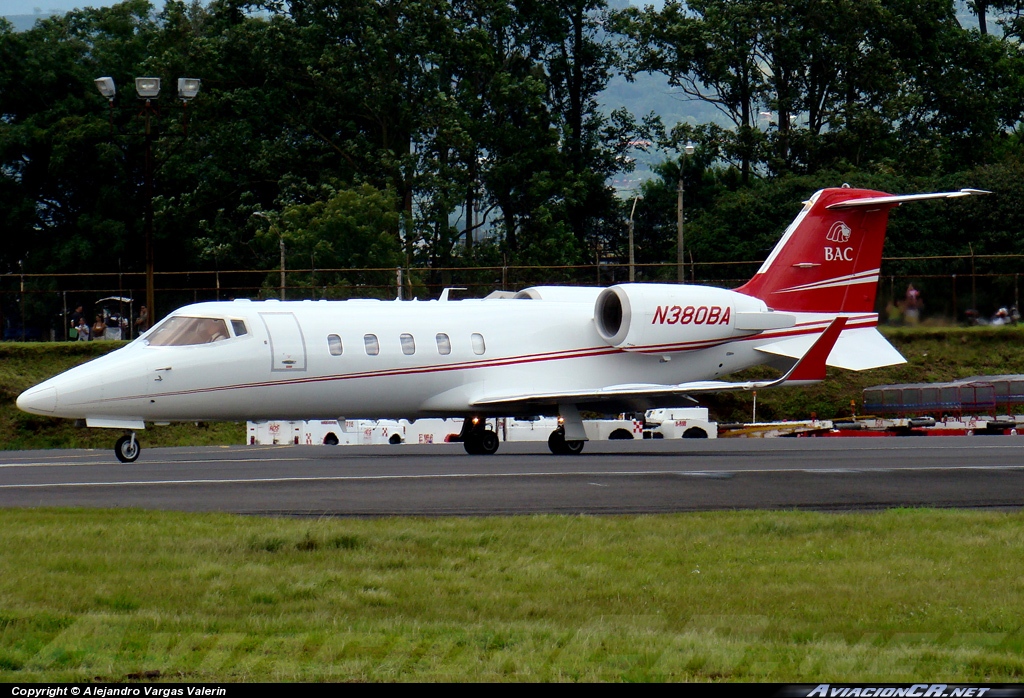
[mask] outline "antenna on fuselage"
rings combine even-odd
[[[440,302],[445,302],[449,301],[449,295],[451,291],[467,290],[467,287],[445,287],[441,293],[439,299]]]

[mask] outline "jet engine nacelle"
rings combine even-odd
[[[758,333],[764,330],[792,326],[795,322],[795,316],[770,311],[761,300],[729,290],[697,286],[658,284],[622,284],[607,288],[598,296],[595,306],[595,321],[600,336],[611,345],[629,351],[667,353],[698,349],[718,342]]]

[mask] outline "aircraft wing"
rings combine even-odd
[[[697,381],[671,385],[657,384],[628,384],[608,386],[594,390],[541,393],[528,393],[488,396],[475,399],[471,404],[476,407],[512,406],[518,404],[528,404],[566,402],[590,403],[607,401],[682,396],[695,393],[755,390],[779,386],[786,383],[797,384],[819,381],[825,378],[826,362],[846,323],[846,317],[837,317],[786,374],[776,380],[737,382],[717,381]]]

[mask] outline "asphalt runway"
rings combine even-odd
[[[590,442],[581,456],[554,456],[540,443],[504,443],[494,456],[468,456],[460,444],[380,446],[251,446],[145,449],[136,464],[118,464],[110,450],[0,452],[0,507],[116,507],[294,516],[479,515],[546,513],[580,514],[651,513],[731,509],[867,510],[903,506],[1014,508],[1024,506],[1024,438],[1008,436],[953,437],[752,439]]]

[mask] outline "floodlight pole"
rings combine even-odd
[[[153,203],[155,166],[153,156],[154,125],[152,120],[160,115],[155,102],[160,93],[160,78],[144,77],[135,79],[136,92],[142,104],[139,114],[144,120],[145,140],[144,191],[145,206],[144,211],[144,232],[146,291],[146,305],[150,326],[157,318],[155,302],[154,221]],[[193,78],[178,78],[178,95],[183,107],[183,131],[186,138],[188,134],[188,117],[187,108],[188,102],[196,96],[200,88],[201,80]],[[111,135],[113,135],[113,114],[116,85],[112,77],[101,77],[94,81],[98,91],[109,101]]]
[[[637,195],[634,199],[628,223],[628,246],[629,280],[631,283],[635,281],[634,231],[634,216],[637,202],[643,198],[641,195]]]
[[[676,261],[677,271],[677,283],[685,284],[684,230],[683,202],[684,198],[684,183],[683,176],[685,161],[687,157],[693,154],[695,149],[692,143],[687,143],[679,160],[679,166],[680,164],[677,192],[677,257]]]
[[[146,291],[146,307],[148,311],[151,325],[156,321],[157,317],[155,302],[155,272],[153,234],[153,167],[152,148],[153,136],[151,119],[154,109],[150,99],[146,99],[142,111],[145,121],[145,174],[144,189],[145,201],[144,224]]]

